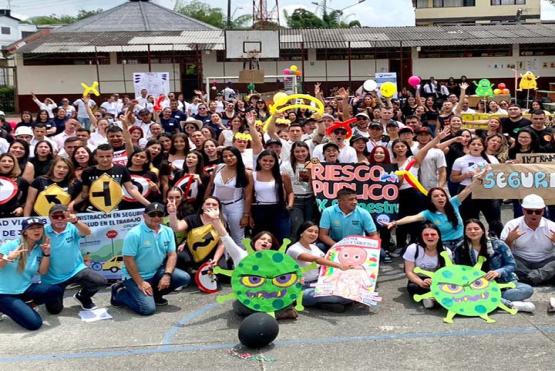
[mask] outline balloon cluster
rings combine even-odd
[[[380,94],[385,98],[391,98],[397,93],[397,89],[396,84],[395,84],[391,82],[385,82],[381,84],[380,89]],[[375,91],[378,87],[378,86],[377,82],[371,79],[367,80],[363,83],[363,89],[368,92],[370,92]]]
[[[493,91],[495,95],[510,95],[510,90],[507,88],[505,83],[499,83],[497,86],[497,88],[493,90]]]
[[[302,76],[302,72],[300,71],[296,65],[291,65],[290,67],[282,70],[282,73],[285,75],[294,75],[298,77]]]

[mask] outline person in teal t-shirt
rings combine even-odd
[[[457,195],[451,198],[443,188],[433,188],[429,190],[427,197],[427,205],[426,209],[418,214],[404,217],[399,220],[390,222],[387,226],[390,229],[400,225],[411,223],[428,221],[436,225],[440,229],[444,247],[448,247],[452,251],[462,244],[463,236],[463,222],[459,210],[461,204],[471,193],[473,188],[481,182],[481,177],[486,173],[482,173],[470,184]]]
[[[112,285],[112,293],[111,302],[113,306],[126,306],[135,312],[142,315],[152,315],[155,311],[155,306],[167,305],[167,300],[163,296],[179,287],[186,286],[191,283],[191,278],[186,272],[175,268],[177,258],[174,232],[168,227],[160,224],[165,214],[165,207],[159,203],[151,203],[146,207],[143,216],[145,221],[129,230],[125,238],[122,251],[124,263],[123,274],[123,282]]]
[[[69,213],[67,207],[60,204],[52,206],[49,212],[50,225],[45,228],[45,233],[51,241],[52,251],[52,258],[48,272],[42,276],[42,281],[45,283],[59,286],[63,291],[69,284],[76,283],[80,285],[81,289],[73,296],[84,310],[91,310],[97,308],[91,298],[101,288],[106,286],[107,282],[105,278],[86,266],[84,262],[79,243],[80,239],[91,234],[91,229],[83,222],[78,219],[76,215]],[[60,304],[63,308],[63,294],[60,297]]]
[[[42,219],[34,217],[26,219],[22,222],[21,237],[7,242],[0,246],[0,311],[12,319],[21,326],[29,330],[38,330],[42,325],[42,317],[26,302],[31,301],[35,304],[45,304],[49,313],[58,314],[62,309],[59,305],[59,298],[63,292],[59,287],[41,283],[33,283],[32,279],[37,273],[42,274],[48,272],[50,261],[50,242],[44,235],[44,223]]]

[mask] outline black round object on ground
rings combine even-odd
[[[240,342],[245,346],[251,348],[261,348],[269,344],[278,336],[279,330],[279,326],[277,320],[271,316],[265,313],[257,312],[246,317],[241,324],[238,331],[238,337]]]

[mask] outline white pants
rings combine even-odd
[[[242,199],[236,202],[227,205],[223,205],[223,213],[227,221],[230,231],[230,235],[235,242],[238,246],[242,246],[242,241],[245,235],[244,230],[245,229],[240,226],[240,222],[243,215],[244,207],[244,200]]]

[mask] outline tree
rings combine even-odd
[[[47,16],[38,16],[29,18],[26,22],[36,25],[64,25],[74,23],[80,20],[99,13],[103,12],[103,9],[99,9],[87,11],[87,10],[82,9],[78,11],[77,16],[61,15],[52,14]]]
[[[288,27],[293,28],[344,28],[361,27],[360,21],[356,20],[346,23],[343,18],[343,12],[339,10],[334,10],[328,13],[326,11],[321,18],[314,13],[305,9],[296,8],[290,16],[285,10],[284,14]]]
[[[212,7],[208,4],[202,2],[198,0],[194,0],[187,4],[182,4],[179,0],[173,10],[179,13],[203,22],[222,29],[227,27],[227,18],[222,9],[216,7]],[[232,20],[231,27],[235,29],[248,28],[252,20],[252,16],[247,14],[243,14]]]

